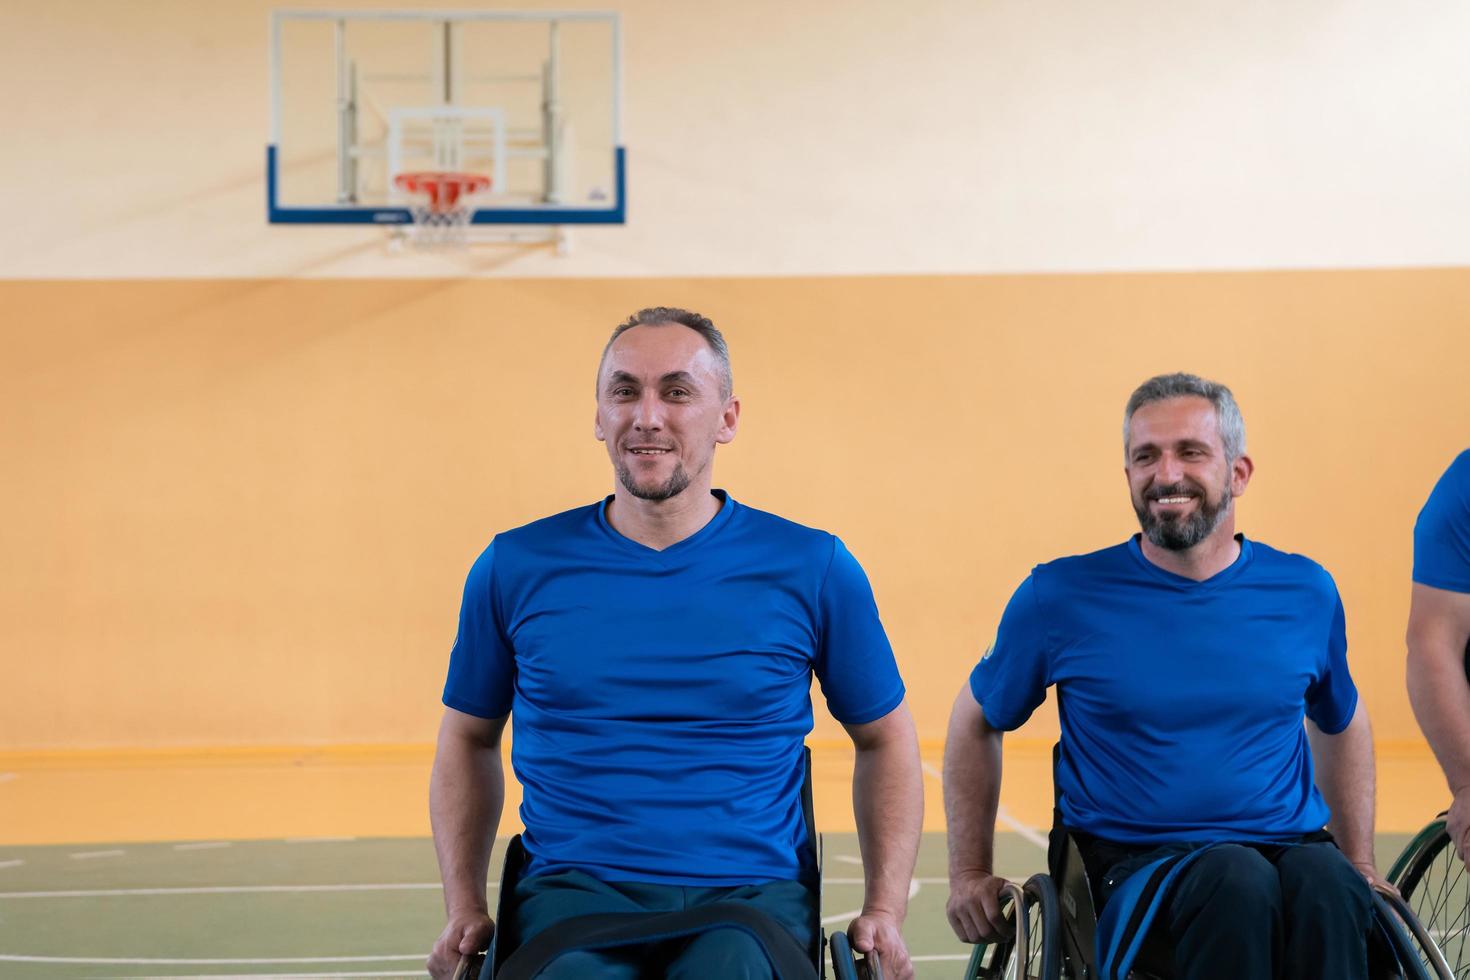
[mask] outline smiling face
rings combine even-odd
[[[1171,551],[1186,551],[1208,538],[1232,515],[1232,499],[1244,492],[1252,467],[1247,457],[1229,459],[1221,438],[1217,410],[1207,398],[1187,396],[1147,403],[1136,410],[1129,422],[1126,469],[1132,502],[1145,536],[1156,546]]]
[[[645,324],[623,331],[608,349],[599,377],[595,435],[605,443],[619,483],[631,496],[650,501],[668,500],[691,486],[709,491],[715,446],[734,439],[739,411],[739,400],[722,394],[722,367],[702,335],[679,324]]]

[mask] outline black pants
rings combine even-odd
[[[1175,980],[1368,980],[1368,936],[1372,920],[1371,892],[1368,885],[1332,842],[1329,834],[1312,835],[1295,844],[1220,844],[1196,859],[1175,883],[1147,938],[1138,965],[1149,972],[1164,970]],[[1160,856],[1198,848],[1197,844],[1182,843],[1147,849],[1094,839],[1078,842],[1089,870],[1104,905],[1127,875]]]

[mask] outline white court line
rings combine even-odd
[[[232,958],[210,959],[158,958],[105,958],[65,957],[0,954],[0,961],[9,962],[96,965],[242,965],[340,963],[424,960],[427,954],[419,952],[414,954],[371,956],[339,956],[272,958]]]
[[[863,910],[859,909],[837,913],[822,917],[820,921],[823,926],[851,920],[859,916]],[[912,879],[909,888],[909,896],[910,900],[919,893],[921,886],[921,879]],[[924,881],[933,881],[939,879],[924,879]]]
[[[1046,836],[1013,816],[1002,804],[997,806],[997,821],[1005,824],[1026,840],[1045,851],[1050,846]]]
[[[358,840],[353,836],[307,836],[305,837],[289,837],[284,839],[284,843],[293,844],[337,842],[349,842]]]
[[[1045,851],[1050,846],[1047,837],[1036,829],[1031,827],[1013,816],[1004,805],[998,805],[997,812],[997,822],[1004,824],[1020,835],[1024,839]],[[929,762],[925,761],[921,763],[924,774],[942,782],[942,773]]]
[[[822,917],[821,922],[823,926],[849,921],[855,918],[861,914],[862,910],[861,908],[843,912],[827,916]]]
[[[120,856],[126,854],[125,850],[119,849],[85,852],[78,852],[70,854],[69,857],[73,859],[83,860],[108,857]]]
[[[369,883],[302,885],[210,886],[80,890],[28,891],[0,892],[0,899],[66,898],[213,894],[290,893],[381,891],[410,890],[437,890],[442,887],[439,882],[427,883]],[[488,882],[489,887],[498,888],[498,882]]]
[[[829,877],[823,876],[823,885],[865,885],[865,880],[861,878],[845,877]],[[937,884],[948,884],[948,877],[917,877],[911,880],[922,885]]]
[[[22,865],[25,863],[24,859],[12,859],[14,860],[0,861],[0,868],[8,868]]]
[[[315,980],[319,978],[341,978],[345,980],[376,977],[391,978],[395,980],[428,980],[427,972],[406,972],[395,970],[389,971],[314,972],[227,974],[212,973],[208,974],[190,974],[186,975],[170,974],[140,976],[131,974],[100,978],[100,980]]]
[[[173,845],[173,849],[179,851],[187,851],[222,848],[227,848],[232,846],[232,842],[195,842],[191,843],[183,843]]]
[[[860,858],[844,855],[834,855],[834,860],[854,865],[862,866],[862,862]]]

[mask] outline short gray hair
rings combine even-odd
[[[733,392],[733,377],[727,343],[722,334],[709,319],[698,313],[679,308],[667,307],[652,307],[639,310],[618,326],[613,332],[604,348],[598,370],[599,377],[608,352],[618,337],[633,327],[678,324],[693,330],[703,338],[715,355],[720,366],[721,398],[728,399]]]
[[[1226,385],[1186,373],[1172,373],[1149,378],[1133,392],[1127,403],[1123,425],[1123,437],[1126,456],[1129,442],[1131,419],[1137,410],[1151,403],[1182,397],[1200,397],[1212,403],[1216,412],[1219,431],[1228,462],[1232,462],[1246,453],[1246,437],[1243,417],[1230,389]]]

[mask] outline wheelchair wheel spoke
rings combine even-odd
[[[1407,867],[1400,887],[1408,904],[1438,946],[1458,980],[1470,980],[1470,882],[1464,865],[1449,842],[1447,834],[1442,832],[1424,843]]]

